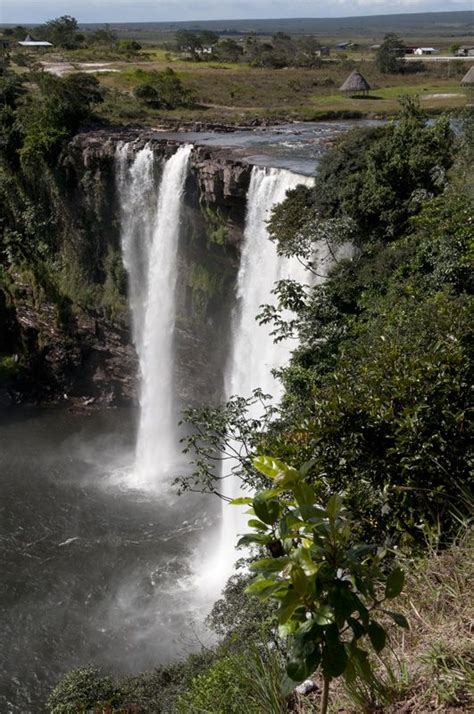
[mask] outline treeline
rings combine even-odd
[[[281,68],[286,66],[311,68],[320,66],[322,57],[326,51],[314,36],[305,36],[295,39],[284,33],[280,32],[265,41],[251,35],[241,42],[230,38],[220,39],[217,34],[209,31],[196,32],[181,30],[176,33],[174,45],[169,49],[175,49],[184,56],[193,61],[217,60],[227,62],[244,62],[252,66],[259,67]]]

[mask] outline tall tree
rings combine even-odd
[[[78,33],[78,24],[77,19],[69,15],[65,15],[46,22],[36,29],[36,33],[42,38],[52,43],[53,45],[67,49],[74,49],[82,43],[83,36]]]
[[[397,73],[403,70],[405,62],[404,58],[405,52],[405,46],[403,41],[395,32],[386,34],[382,43],[376,54],[375,61],[378,70],[382,73]]]

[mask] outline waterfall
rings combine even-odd
[[[292,346],[288,341],[274,343],[269,326],[259,324],[256,319],[260,305],[274,302],[272,291],[276,281],[287,278],[307,283],[308,277],[304,268],[297,260],[278,256],[275,245],[269,238],[266,223],[274,206],[285,199],[286,192],[300,184],[313,185],[313,179],[281,169],[254,167],[247,196],[247,215],[237,283],[237,303],[234,313],[232,328],[232,348],[226,372],[225,385],[226,396],[238,395],[248,398],[254,389],[260,387],[264,393],[271,394],[276,403],[281,396],[281,386],[272,374],[272,370],[282,366],[289,358]],[[231,574],[236,556],[235,547],[239,533],[247,531],[247,518],[240,507],[230,506],[224,500],[223,504],[220,540],[214,566],[217,585],[222,585]],[[223,495],[230,499],[241,495],[240,480],[232,475],[223,480]],[[262,415],[257,404],[249,412],[250,418],[258,418]],[[225,461],[227,471],[230,462]]]
[[[123,258],[129,281],[129,299],[132,318],[133,336],[139,359],[141,380],[140,397],[140,414],[137,438],[133,485],[140,487],[155,487],[160,476],[166,475],[176,461],[179,451],[174,410],[174,359],[173,340],[175,320],[175,296],[177,265],[177,255],[182,199],[192,145],[181,146],[164,164],[158,186],[156,182],[153,152],[148,146],[139,151],[130,166],[128,159],[128,144],[117,147],[118,186],[121,203],[121,234]]]

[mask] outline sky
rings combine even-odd
[[[337,17],[414,12],[473,10],[473,0],[0,0],[0,23],[40,23],[48,19],[67,14],[73,15],[80,22],[127,22],[209,20],[306,17]]]

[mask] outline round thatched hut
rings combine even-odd
[[[347,95],[361,94],[366,95],[371,88],[367,80],[363,77],[359,71],[354,70],[347,78],[344,82],[339,89],[339,91],[343,92]]]
[[[464,85],[474,88],[474,65],[470,67],[470,68],[461,81],[461,84]]]

